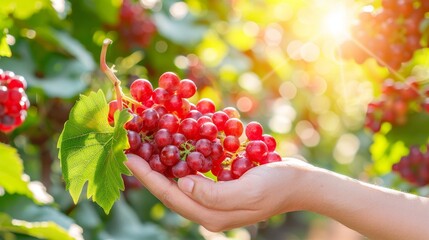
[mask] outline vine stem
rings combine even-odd
[[[100,56],[100,67],[101,69],[107,76],[110,79],[114,86],[117,100],[118,104],[118,110],[122,110],[123,105],[123,101],[122,99],[124,95],[120,86],[121,82],[116,76],[114,73],[114,69],[109,67],[106,63],[106,58],[107,50],[108,46],[112,43],[112,39],[105,39],[103,42],[102,48]]]

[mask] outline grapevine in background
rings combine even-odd
[[[9,132],[20,126],[24,121],[27,115],[27,111],[29,107],[30,103],[25,92],[27,85],[26,80],[22,76],[16,75],[12,72],[8,71],[4,71],[0,68],[0,131]]]
[[[391,123],[393,125],[405,125],[407,122],[407,115],[424,111],[429,112],[428,106],[429,98],[425,93],[427,89],[423,93],[421,90],[421,83],[418,82],[415,77],[408,77],[405,82],[395,82],[391,79],[385,80],[382,87],[382,94],[378,100],[371,102],[368,106],[365,126],[373,131],[374,133],[380,131],[381,125],[385,122]]]
[[[148,14],[141,4],[135,3],[131,0],[124,0],[120,8],[119,13],[118,23],[116,25],[107,27],[118,32],[119,39],[124,46],[127,50],[137,47],[143,48],[147,47],[150,43],[153,37],[156,32],[156,27]]]
[[[409,182],[415,185],[419,186],[423,186],[429,184],[429,145],[427,145],[425,152],[421,151],[419,147],[415,146],[412,146],[408,155],[402,157],[399,162],[392,166],[393,171],[398,173],[403,178]]]
[[[358,63],[362,63],[369,58],[375,58],[380,65],[385,66],[393,70],[399,69],[403,63],[408,62],[413,56],[414,52],[422,47],[421,42],[422,34],[420,30],[420,26],[425,17],[425,13],[429,11],[429,2],[424,0],[420,1],[408,0],[383,0],[381,8],[376,10],[371,6],[367,7],[368,11],[363,11],[359,16],[358,20],[352,28],[352,38],[342,44],[342,54],[344,58],[349,58],[353,59]]]

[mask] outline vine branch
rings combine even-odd
[[[114,85],[116,96],[118,103],[118,110],[122,110],[123,105],[123,101],[122,99],[124,95],[120,86],[121,82],[116,76],[114,73],[114,69],[109,67],[106,63],[106,58],[107,50],[108,46],[112,43],[112,40],[108,39],[103,40],[103,44],[100,56],[100,67],[103,72],[104,72]]]

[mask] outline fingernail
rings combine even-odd
[[[178,185],[179,187],[182,191],[190,193],[192,192],[194,185],[194,181],[192,179],[188,178],[181,178],[180,180],[179,178]]]

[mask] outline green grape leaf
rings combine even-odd
[[[13,233],[22,234],[38,238],[51,240],[60,239],[75,239],[69,235],[67,231],[55,223],[50,221],[44,222],[30,222],[22,220],[12,219],[8,214],[0,212],[0,232],[6,232]]]
[[[25,195],[33,199],[33,195],[28,186],[29,183],[23,179],[23,166],[22,161],[18,155],[16,149],[0,142],[0,151],[1,155],[0,164],[0,187],[4,188],[5,191],[11,194],[15,193]]]
[[[126,131],[123,127],[126,122],[130,120],[131,115],[125,110],[115,115],[116,122],[114,127],[110,126],[107,119],[109,108],[104,95],[100,89],[97,93],[92,92],[87,96],[81,95],[79,100],[72,109],[69,116],[69,120],[66,122],[58,142],[59,154],[63,176],[66,183],[66,188],[70,193],[75,203],[77,203],[85,183],[88,182],[87,191],[87,198],[92,198],[92,200],[101,206],[107,214],[120,195],[120,190],[124,190],[124,184],[120,174],[132,175],[125,165],[126,157],[123,150],[129,148]]]

